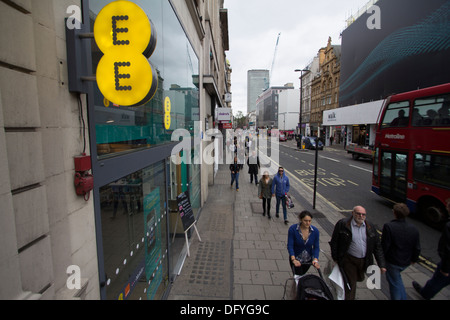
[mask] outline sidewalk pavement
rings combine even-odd
[[[221,165],[215,179],[215,184],[209,188],[209,196],[202,210],[201,216],[197,224],[202,242],[193,234],[190,241],[190,257],[186,257],[185,263],[180,274],[173,283],[168,299],[173,300],[273,300],[292,299],[290,292],[293,287],[292,272],[288,263],[287,240],[288,227],[298,222],[297,214],[304,210],[294,196],[295,208],[288,210],[289,226],[284,224],[281,205],[280,209],[280,218],[275,218],[275,200],[272,201],[271,219],[262,216],[262,202],[257,195],[257,186],[249,182],[248,166],[244,166],[239,179],[240,189],[237,193],[235,186],[230,188],[230,173],[227,165]],[[330,284],[328,278],[333,265],[331,259],[329,243],[334,225],[340,219],[345,216],[335,211],[319,198],[316,207],[316,211],[306,208],[313,213],[313,225],[317,227],[320,233],[320,242],[321,252],[319,260],[326,281]],[[422,300],[412,287],[413,279],[423,285],[431,278],[433,272],[417,264],[403,271],[403,281],[410,300]],[[382,274],[381,290],[369,290],[365,281],[358,284],[356,300],[389,300],[388,282]],[[450,300],[450,289],[446,288],[436,296],[434,300]],[[308,191],[293,179],[290,179],[291,185],[300,194]],[[317,271],[312,266],[308,272],[318,275]]]

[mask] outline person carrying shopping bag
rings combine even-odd
[[[382,250],[380,238],[374,225],[366,220],[367,214],[366,209],[361,206],[355,206],[352,212],[352,216],[344,218],[336,223],[331,239],[329,243],[333,260],[337,263],[343,272],[349,285],[345,287],[345,300],[355,300],[356,294],[357,282],[363,282],[367,268],[374,264],[374,256],[382,273],[386,272],[386,265],[383,250]]]
[[[288,226],[287,211],[286,200],[286,196],[290,189],[289,178],[285,175],[283,167],[279,167],[278,173],[274,177],[271,190],[272,197],[276,197],[276,217],[279,218],[279,207],[281,202],[283,207],[284,223]]]

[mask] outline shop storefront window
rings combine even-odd
[[[161,162],[122,178],[100,189],[103,245],[106,280],[106,294],[108,300],[146,300],[161,299],[169,283],[168,268],[168,254],[167,219],[165,207],[165,163]]]
[[[199,209],[200,209],[201,203],[201,183],[200,179],[201,179],[200,165],[197,165],[193,164],[189,166],[190,171],[190,175],[189,192],[191,200],[191,205],[193,209],[195,215],[196,217]]]
[[[184,260],[183,251],[185,244],[185,239],[183,226],[179,215],[177,203],[177,196],[184,192],[188,195],[195,218],[198,219],[201,206],[201,166],[194,163],[194,150],[191,150],[191,164],[186,164],[188,161],[181,152],[177,157],[177,164],[171,161],[169,166],[170,178],[169,191],[168,189],[169,199],[169,207],[170,235],[171,247],[170,258],[171,256],[172,276],[176,275],[181,267]],[[188,231],[188,237],[192,233]]]
[[[165,297],[170,282],[183,252],[184,232],[177,209],[176,198],[182,192],[189,193],[194,213],[198,218],[201,201],[200,165],[186,164],[176,165],[168,161],[170,148],[155,148],[155,154],[151,153],[152,148],[172,143],[172,133],[177,129],[186,129],[194,136],[194,122],[200,120],[199,97],[199,60],[169,0],[131,0],[143,10],[151,21],[157,36],[156,48],[148,60],[157,74],[158,84],[155,95],[146,103],[131,107],[117,105],[106,99],[95,82],[93,98],[94,104],[89,106],[94,115],[90,120],[91,132],[96,132],[91,137],[91,144],[97,146],[97,158],[92,160],[103,163],[97,170],[102,172],[99,192],[100,212],[96,212],[97,220],[101,224],[99,254],[102,258],[99,263],[105,277],[104,286],[102,280],[102,297],[111,300],[121,299],[134,300],[157,300]],[[91,31],[101,10],[115,0],[89,0]],[[103,54],[93,39],[92,44],[92,57],[94,74]],[[126,30],[126,23],[122,19],[114,27]],[[121,173],[114,174],[115,167],[120,167]],[[167,115],[171,118],[168,124]]]
[[[165,0],[134,0],[133,2],[142,8],[153,23],[157,37],[157,43],[156,48],[149,60],[157,74],[158,86],[156,93],[150,101],[141,106],[131,107],[118,106],[107,100],[95,84],[95,122],[97,151],[99,158],[102,158],[149,148],[171,142],[171,137],[174,130],[181,128],[193,131],[195,121],[199,121],[199,94],[198,85],[199,61],[169,1]],[[96,18],[101,10],[113,0],[91,0],[89,3],[90,7],[91,25],[93,26]],[[94,73],[103,54],[93,40],[92,51]],[[166,117],[165,104],[167,97],[171,101],[170,121],[170,127],[166,129],[165,122]]]
[[[352,143],[356,144],[360,146],[364,146],[369,145],[369,142],[367,129],[366,125],[361,125],[357,126],[353,126],[353,132],[352,139]]]

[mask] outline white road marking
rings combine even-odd
[[[352,165],[348,165],[351,167],[355,168],[368,172],[372,173],[372,170],[370,170],[356,166]]]
[[[321,156],[319,157],[325,159],[339,163],[341,162],[341,161],[331,158],[323,156]]]

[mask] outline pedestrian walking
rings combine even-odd
[[[444,288],[450,284],[450,219],[446,224],[441,237],[439,241],[438,247],[438,251],[441,261],[439,262],[434,274],[430,280],[426,283],[425,288],[415,281],[412,282],[413,286],[418,293],[426,300],[430,300],[434,297]],[[446,201],[446,209],[450,215],[450,197]]]
[[[238,155],[238,150],[239,146],[238,139],[236,136],[234,136],[233,141],[233,147],[232,147],[234,155],[233,156],[237,157]]]
[[[312,264],[316,269],[320,268],[318,260],[320,251],[319,232],[317,228],[312,225],[312,220],[313,218],[311,213],[307,211],[302,211],[299,215],[299,223],[293,225],[289,228],[288,235],[287,247],[289,254],[289,262],[291,267],[294,271],[294,275],[304,275],[309,269]]]
[[[356,283],[364,281],[366,269],[374,263],[373,257],[374,255],[382,273],[386,273],[384,255],[381,246],[380,238],[374,225],[365,220],[367,215],[365,208],[361,206],[357,206],[353,209],[351,218],[340,219],[335,226],[330,243],[332,258],[344,272],[350,288],[345,285],[345,300],[354,300],[356,295]]]
[[[264,174],[259,182],[258,189],[259,200],[260,199],[262,199],[263,212],[263,216],[268,215],[268,219],[271,219],[270,209],[271,207],[271,189],[273,180],[270,176],[268,171],[265,171]]]
[[[271,190],[272,197],[276,197],[276,217],[279,218],[279,210],[280,202],[282,203],[284,219],[284,224],[288,225],[287,213],[286,200],[286,196],[290,189],[289,178],[285,175],[283,167],[279,167],[278,173],[274,177]]]
[[[421,249],[419,232],[416,227],[406,221],[406,217],[411,213],[406,204],[402,203],[394,204],[393,211],[395,219],[384,225],[382,235],[381,242],[386,262],[386,277],[389,285],[391,300],[407,300],[406,291],[402,280],[401,273],[403,271],[413,263],[418,261]]]
[[[257,156],[256,151],[253,151],[251,155],[249,157],[247,161],[248,168],[249,166],[248,172],[250,175],[250,183],[253,183],[253,179],[254,180],[256,185],[258,185],[258,174],[260,166],[259,156]]]
[[[231,186],[230,186],[232,189],[234,181],[236,181],[236,191],[239,191],[239,177],[240,171],[243,167],[243,165],[242,164],[238,164],[237,157],[236,155],[234,158],[234,163],[232,164],[230,164],[231,178]]]

